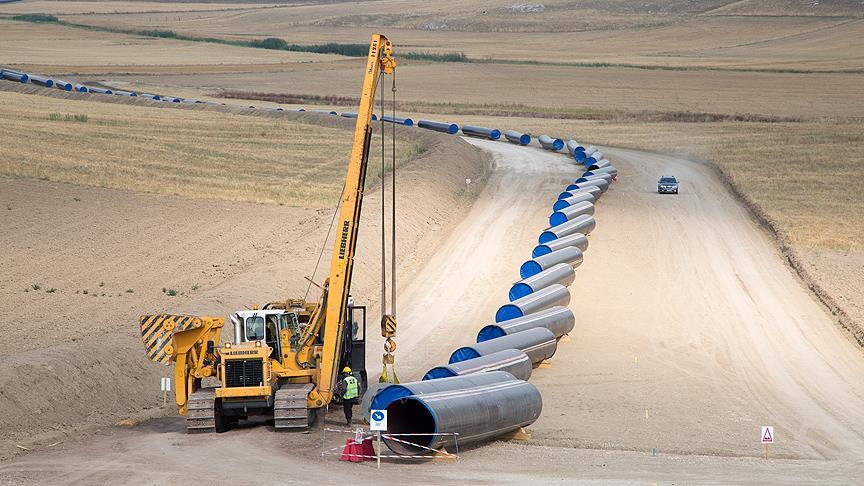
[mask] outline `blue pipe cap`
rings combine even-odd
[[[379,390],[371,402],[371,409],[381,410],[386,408],[390,403],[413,394],[409,389],[401,385],[391,385]]]
[[[589,170],[583,173],[583,177],[585,177],[595,175],[595,173],[594,172]]]
[[[557,199],[560,200],[562,200],[573,196],[574,195],[570,192],[566,190],[564,192],[560,193]]]
[[[583,163],[584,161],[587,157],[584,152],[585,151],[577,151],[574,156],[577,162]]]
[[[564,148],[564,144],[563,140],[559,139],[554,139],[553,144],[553,148],[555,151],[559,151],[563,149]]]
[[[568,221],[567,217],[561,212],[557,211],[552,213],[549,218],[550,226],[553,227],[560,225]]]
[[[524,283],[518,282],[512,286],[509,292],[509,298],[511,302],[531,294],[535,290],[528,285]]]
[[[482,328],[478,334],[477,339],[478,343],[505,336],[506,334],[500,326],[493,324],[486,326]]]
[[[477,351],[470,347],[462,347],[453,352],[449,360],[449,364],[457,363],[463,361],[476,358],[481,357],[481,356]]]
[[[511,304],[506,304],[500,308],[496,313],[495,319],[496,323],[499,323],[508,320],[518,318],[523,316],[522,310],[518,306]]]
[[[532,258],[536,258],[538,257],[552,252],[552,251],[547,245],[543,244],[542,244],[535,247],[532,252]]]
[[[554,233],[550,231],[545,231],[539,236],[538,241],[539,245],[543,245],[558,238],[558,236]]]
[[[533,260],[529,260],[520,265],[520,276],[522,279],[526,279],[543,271],[542,267],[538,263]],[[533,292],[533,289],[532,291],[524,295],[527,295]]]
[[[596,163],[598,161],[592,157],[587,157],[583,162],[583,164],[587,167],[588,167]]]
[[[559,211],[565,208],[570,206],[570,204],[565,200],[557,200],[553,205],[553,211]]]
[[[430,369],[423,377],[421,381],[425,381],[435,379],[451,377],[457,376],[458,375],[448,368],[446,367],[441,366]]]

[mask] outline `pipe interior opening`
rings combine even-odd
[[[387,406],[388,418],[388,434],[435,434],[437,430],[436,418],[430,409],[420,400],[414,397],[406,397],[393,402]],[[416,455],[432,452],[428,449],[435,441],[435,435],[410,435],[408,436],[398,436],[394,438],[384,437],[383,439],[388,448],[395,453],[405,455]]]

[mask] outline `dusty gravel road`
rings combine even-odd
[[[620,181],[601,199],[596,216],[598,224],[572,290],[577,323],[572,342],[562,343],[549,368],[536,370],[532,379],[544,396],[543,417],[531,427],[533,440],[523,443],[492,443],[464,450],[459,464],[384,464],[382,472],[320,456],[322,443],[335,444],[336,436],[273,434],[268,427],[243,428],[218,437],[185,435],[177,418],[157,419],[135,428],[106,431],[0,464],[0,483],[164,483],[180,481],[241,484],[378,482],[397,473],[400,482],[546,483],[584,481],[720,483],[856,482],[864,472],[864,358],[787,269],[769,238],[732,197],[709,167],[675,158],[611,148],[605,151],[621,171]],[[504,300],[521,261],[528,256],[557,192],[576,169],[565,156],[498,143],[474,142],[495,154],[497,167],[473,209],[425,266],[403,270],[409,280],[399,303],[401,378],[413,379],[473,337]],[[657,176],[672,173],[683,182],[680,196],[659,196],[654,192]],[[759,425],[774,425],[778,441],[766,462],[759,441]],[[336,416],[324,424],[335,426]]]

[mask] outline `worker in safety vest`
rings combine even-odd
[[[343,407],[347,425],[351,426],[353,411],[353,407],[359,395],[359,385],[357,379],[351,375],[351,368],[346,366],[343,370],[344,377],[343,380]]]

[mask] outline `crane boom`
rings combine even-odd
[[[396,63],[392,56],[392,45],[386,37],[380,34],[374,34],[370,45],[354,136],[340,208],[336,237],[332,251],[324,331],[324,346],[321,360],[320,379],[318,391],[326,403],[330,403],[338,374],[338,353],[340,349],[356,248],[370,144],[373,105],[380,71],[392,75]]]

